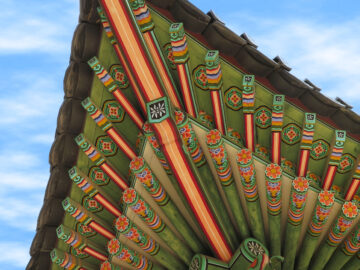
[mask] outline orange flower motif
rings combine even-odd
[[[149,123],[145,123],[143,126],[143,130],[148,133],[152,133],[153,131],[151,125]]]
[[[280,166],[278,164],[272,163],[271,164],[267,166],[265,170],[266,176],[270,178],[271,179],[278,179],[281,175],[282,171]]]
[[[333,204],[334,202],[334,195],[333,193],[326,190],[322,191],[321,191],[319,195],[319,199],[320,203],[325,204],[323,205],[329,206]]]
[[[357,207],[354,203],[350,202],[346,202],[343,206],[342,208],[344,215],[350,218],[356,217],[358,213],[358,211]]]
[[[136,157],[131,161],[130,166],[130,168],[133,170],[138,170],[144,165],[144,161],[142,157]]]
[[[181,123],[182,123],[182,122],[184,119],[184,115],[183,113],[179,111],[175,111],[175,121],[177,125]]]
[[[115,223],[115,227],[118,231],[122,232],[126,230],[129,224],[129,222],[128,218],[122,215],[118,217]]]
[[[120,246],[120,241],[115,238],[111,240],[108,243],[107,248],[109,253],[115,255],[113,254],[117,254],[119,250]]]
[[[298,177],[293,180],[293,187],[299,192],[303,192],[307,190],[309,186],[308,180],[306,178],[300,177]]]
[[[248,164],[252,159],[252,155],[250,150],[246,149],[242,149],[237,155],[237,162],[243,164]]]
[[[332,187],[332,191],[333,190],[337,192],[340,192],[341,190],[341,188],[339,186],[335,185],[333,185]]]
[[[135,199],[136,197],[136,193],[134,189],[130,188],[128,188],[128,189],[124,191],[123,195],[123,199],[125,203],[132,203]]]
[[[214,144],[218,143],[221,138],[220,132],[217,130],[212,130],[206,135],[207,139],[207,143],[210,144]]]
[[[101,265],[100,270],[112,270],[112,269],[111,265],[109,261],[104,261]]]

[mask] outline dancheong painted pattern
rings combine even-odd
[[[49,159],[53,167],[44,207],[40,215],[37,235],[34,240],[28,269],[174,269],[208,270],[223,269],[314,269],[360,269],[359,207],[360,197],[360,117],[320,95],[310,86],[296,79],[278,57],[272,60],[262,55],[245,34],[237,36],[219,22],[212,12],[204,14],[187,1],[143,0],[81,0],[80,26],[74,35],[72,61],[65,78],[65,87],[76,87],[67,91],[67,98],[79,106],[59,116],[59,125],[66,123],[66,128],[60,128]]]

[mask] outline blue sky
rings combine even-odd
[[[57,114],[63,98],[63,77],[69,60],[71,41],[78,17],[78,0],[31,0],[0,0],[2,11],[0,18],[0,36],[0,79],[0,111],[3,116],[0,120],[0,174],[0,264],[2,269],[24,269],[29,259],[28,251],[35,231],[37,217],[40,209],[49,175],[48,154],[54,138]],[[293,69],[292,73],[302,79],[307,78],[320,87],[323,93],[333,98],[340,96],[360,114],[360,79],[360,4],[356,1],[296,1],[224,1],[194,0],[193,3],[205,12],[212,9],[219,18],[238,34],[246,32],[259,47],[258,49],[271,58],[278,55]]]

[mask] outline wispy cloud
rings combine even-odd
[[[18,267],[25,267],[30,257],[28,251],[28,247],[24,246],[24,243],[20,242],[0,242],[0,262],[2,266],[7,265],[12,265]]]
[[[2,4],[2,15],[0,18],[0,24],[4,26],[0,30],[0,54],[35,52],[57,53],[68,50],[70,44],[63,38],[69,34],[68,27],[73,25],[77,18],[78,14],[73,8],[74,4],[68,6],[69,8],[60,1],[51,3],[42,1],[38,6],[36,3],[30,5],[28,4],[23,5],[15,1],[7,1]],[[56,17],[48,15],[57,11]]]
[[[305,21],[304,18],[277,18],[265,19],[240,13],[242,14],[232,14],[229,18],[226,25],[238,33],[246,32],[250,34],[261,51],[271,58],[278,55],[293,69],[290,72],[301,79],[308,78],[315,84],[319,86],[324,94],[332,98],[339,96],[352,105],[356,105],[355,111],[360,112],[360,96],[358,92],[360,89],[360,82],[358,79],[360,75],[360,29],[358,26],[360,23],[360,16],[341,23],[335,22],[323,21],[307,18]]]
[[[33,125],[40,119],[38,117],[47,118],[55,113],[54,106],[58,107],[62,99],[63,94],[60,89],[57,89],[54,78],[51,76],[47,77],[40,73],[33,72],[25,77],[19,76],[15,79],[10,79],[10,81],[15,82],[15,85],[9,86],[13,88],[14,91],[16,91],[16,95],[6,95],[0,96],[0,114],[5,116],[0,119],[0,124],[17,124],[21,122],[25,123],[29,120],[32,120],[28,124]],[[6,87],[2,86],[0,89]],[[16,76],[15,74],[10,76]]]

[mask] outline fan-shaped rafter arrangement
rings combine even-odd
[[[66,100],[59,117],[58,134],[50,156],[55,180],[50,181],[47,194],[66,186],[60,196],[58,191],[52,193],[57,199],[49,197],[39,217],[39,230],[33,244],[29,269],[44,269],[46,249],[40,242],[47,243],[55,231],[59,241],[49,243],[52,269],[297,269],[359,269],[360,228],[359,224],[360,146],[359,123],[349,126],[359,118],[346,108],[333,104],[315,89],[293,78],[279,58],[271,60],[262,55],[244,34],[239,38],[220,23],[212,13],[202,14],[188,2],[168,1],[101,0],[81,2],[81,20],[93,22],[80,24],[73,39],[72,61],[65,78]],[[342,118],[342,129],[335,124]],[[86,111],[85,121],[80,121]],[[336,110],[332,117],[325,117]],[[59,202],[65,214],[59,210]]]

